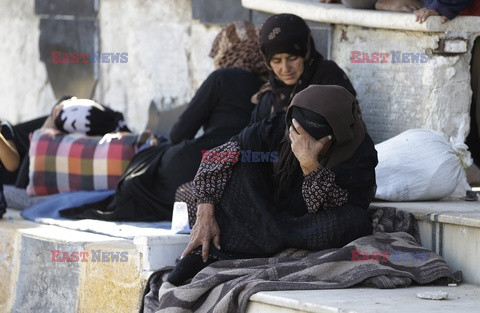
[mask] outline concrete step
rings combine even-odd
[[[387,206],[410,212],[414,215],[418,222],[422,246],[431,250],[444,257],[444,258],[453,271],[462,271],[464,282],[475,284],[480,284],[480,272],[478,264],[480,257],[480,201],[467,201],[460,199],[452,198],[439,201],[411,202],[375,202],[371,204],[371,208]]]
[[[0,312],[45,312],[49,311],[70,312],[137,312],[147,279],[154,270],[166,265],[172,265],[188,243],[188,235],[164,234],[156,236],[150,231],[139,229],[137,237],[123,238],[69,229],[52,225],[43,225],[22,219],[17,211],[9,209],[0,225]],[[427,286],[389,290],[358,288],[339,290],[264,292],[253,295],[247,312],[384,312],[388,304],[393,312],[408,312],[411,303],[416,303],[423,313],[432,310],[440,312],[471,312],[480,306],[479,287],[475,285],[464,284],[446,289],[450,294],[450,301],[428,301],[415,298],[416,291],[439,289]],[[445,201],[397,203],[387,202],[373,202],[372,208],[390,206],[413,213],[419,222],[422,245],[442,255],[453,270],[462,270],[465,283],[480,284],[480,273],[475,261],[480,257],[480,203],[450,199]],[[64,251],[71,257],[73,252],[90,252],[83,263],[80,254],[77,261],[70,262],[62,256]],[[450,304],[457,309],[451,310]]]
[[[188,243],[188,235],[166,235],[152,238],[139,236],[129,239],[69,229],[52,225],[38,224],[21,218],[18,211],[8,210],[0,222],[0,312],[106,312],[138,312],[145,284],[153,269],[173,264]]]
[[[300,312],[323,313],[378,313],[382,312],[397,313],[406,313],[417,312],[426,313],[430,312],[434,313],[451,312],[474,313],[479,312],[480,300],[480,286],[469,284],[461,284],[455,287],[419,286],[406,288],[388,289],[356,288],[313,291],[282,291],[260,292],[251,297],[247,308],[246,313],[296,313]],[[440,290],[448,293],[448,300],[429,300],[418,298],[416,293],[423,292],[435,292]]]

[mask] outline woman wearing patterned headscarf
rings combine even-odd
[[[309,26],[303,19],[293,14],[277,14],[268,18],[261,27],[259,40],[261,51],[269,69],[269,80],[253,98],[252,101],[257,104],[252,114],[252,122],[259,121],[274,112],[286,109],[294,95],[312,84],[325,85],[337,85],[345,87],[351,94],[356,95],[355,90],[345,73],[335,62],[326,59],[316,50]]]
[[[202,150],[209,150],[224,143],[247,126],[254,106],[251,102],[251,97],[265,81],[267,70],[258,46],[258,33],[254,25],[245,21],[238,21],[225,26],[215,39],[210,53],[216,68],[202,84],[172,129],[170,135],[171,145],[152,147],[139,152],[132,161],[128,169],[132,174],[119,183],[113,201],[108,207],[108,212],[98,212],[92,209],[78,217],[85,217],[114,220],[171,220],[176,190],[180,185],[192,181],[202,158]],[[203,127],[203,134],[195,139],[197,131]],[[71,210],[75,215],[79,211]],[[137,169],[140,174],[136,175]]]
[[[192,139],[202,125],[204,126],[204,132],[211,137],[221,136],[221,139],[215,141],[223,143],[246,126],[252,109],[254,105],[247,98],[257,91],[266,78],[267,74],[267,69],[259,52],[258,37],[258,31],[252,23],[245,21],[237,21],[224,27],[216,37],[209,55],[213,59],[216,70],[207,78],[191,101],[188,107],[173,127],[170,136],[172,143],[178,143],[186,139]]]
[[[375,194],[375,167],[377,163],[377,152],[355,108],[356,98],[343,87],[331,85],[311,85],[295,95],[286,113],[282,110],[257,123],[250,125],[223,145],[212,150],[204,160],[212,159],[216,155],[239,156],[222,162],[202,161],[194,180],[198,208],[189,243],[180,261],[167,279],[175,285],[182,284],[210,263],[217,260],[237,258],[269,257],[289,247],[314,251],[340,247],[359,237],[371,234],[372,228],[367,209]]]

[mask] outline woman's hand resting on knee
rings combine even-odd
[[[182,254],[182,258],[192,252],[196,248],[201,245],[202,247],[202,258],[204,262],[207,262],[210,245],[212,241],[216,248],[220,251],[220,230],[215,217],[215,209],[213,204],[209,203],[200,203],[197,208],[197,217],[196,222],[191,230],[189,243]]]

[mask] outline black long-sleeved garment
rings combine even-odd
[[[199,142],[208,137],[222,143],[243,129],[249,123],[251,112],[254,107],[250,100],[251,96],[259,89],[262,82],[258,77],[244,70],[236,68],[215,70],[204,82],[190,102],[187,108],[180,117],[173,127],[170,133],[170,139],[173,144],[177,144],[184,140],[193,139],[200,127],[203,127],[204,134],[200,137]]]
[[[119,184],[112,203],[108,204],[107,212],[99,212],[98,207],[105,207],[105,203],[98,205],[94,204],[60,212],[71,218],[93,218],[105,220],[170,220],[175,198],[175,192],[180,185],[193,180],[199,166],[202,156],[202,150],[208,150],[220,145],[239,132],[248,124],[253,105],[250,100],[252,96],[260,87],[263,81],[250,72],[236,68],[218,69],[211,73],[198,90],[186,110],[181,116],[171,132],[171,143],[160,147],[151,147],[139,152],[129,166],[133,171],[131,176],[125,177]],[[204,128],[204,132],[200,137],[194,138],[200,126]]]

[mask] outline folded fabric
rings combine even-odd
[[[35,131],[32,136],[29,153],[30,160],[29,175],[29,183],[27,187],[27,195],[45,195],[63,192],[85,190],[83,191],[114,189],[121,176],[125,171],[130,161],[136,152],[137,135],[126,133],[112,133],[101,136],[88,136],[80,134],[65,134],[53,129],[41,129]]]
[[[24,218],[32,221],[36,221],[40,218],[50,218],[60,220],[68,220],[59,215],[59,211],[73,205],[82,205],[84,204],[102,200],[114,194],[114,190],[102,190],[100,191],[85,191],[67,192],[50,196],[46,198],[43,197],[44,200],[34,203],[21,211],[20,215]]]
[[[171,225],[170,221],[153,222],[110,222],[87,219],[81,220],[70,220],[59,215],[59,211],[66,208],[83,205],[103,200],[114,195],[115,190],[104,190],[100,191],[84,191],[68,192],[49,196],[43,200],[33,204],[25,209],[20,213],[23,218],[42,224],[54,225],[65,228],[117,237],[121,238],[132,239],[136,236],[150,236],[171,235],[177,232],[171,230]],[[42,197],[32,197],[36,199]]]
[[[198,273],[189,284],[176,287],[165,280],[173,267],[164,267],[153,273],[147,283],[140,312],[169,312],[173,310],[180,312],[245,312],[250,296],[261,291],[338,289],[351,287],[359,284],[380,288],[389,288],[406,287],[413,283],[424,284],[435,282],[441,279],[458,283],[458,278],[452,272],[442,257],[420,246],[411,235],[405,232],[378,233],[360,238],[339,249],[330,249],[316,252],[303,250],[288,249],[271,258],[227,260],[214,262]]]

